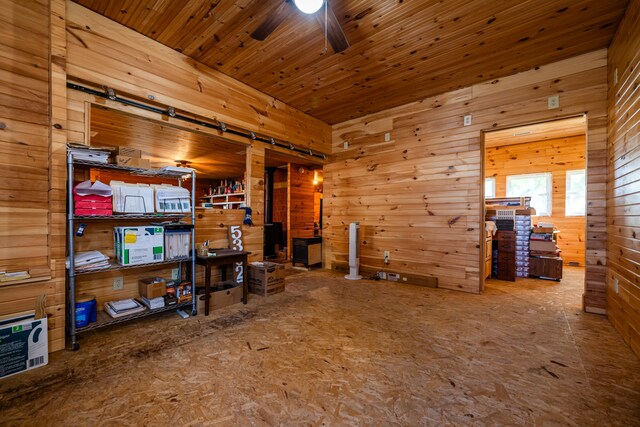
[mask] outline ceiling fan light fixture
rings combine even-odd
[[[325,0],[294,0],[296,7],[301,11],[306,14],[312,14],[318,11],[322,6]]]

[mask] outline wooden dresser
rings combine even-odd
[[[497,263],[498,271],[497,280],[515,281],[516,273],[516,231],[507,231],[499,230],[496,235],[498,251],[498,258]]]
[[[559,257],[529,257],[529,276],[559,281],[562,279],[563,267],[563,260]]]

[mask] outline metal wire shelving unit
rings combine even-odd
[[[68,331],[72,349],[76,351],[80,347],[76,336],[80,333],[136,319],[179,308],[186,308],[191,306],[193,316],[197,311],[197,302],[195,290],[195,208],[196,204],[195,189],[196,173],[192,170],[189,174],[183,171],[168,169],[143,169],[90,161],[74,159],[70,151],[67,155],[67,253],[69,257],[69,266],[67,270],[67,317]],[[75,266],[76,221],[112,220],[116,221],[125,220],[164,220],[175,221],[189,216],[193,226],[191,230],[191,256],[184,258],[166,260],[150,263],[124,266],[112,262],[108,267],[83,270],[77,270]],[[180,268],[180,277],[184,270],[188,270],[191,276],[192,290],[192,300],[156,309],[151,309],[118,318],[112,318],[104,312],[99,312],[97,321],[81,328],[76,328],[76,277],[84,275],[97,274],[111,271],[160,266],[171,264],[178,264]],[[191,177],[191,212],[176,213],[115,214],[108,216],[98,216],[74,215],[73,186],[76,168],[104,170],[111,170],[136,176],[174,178],[178,180],[178,185],[182,187],[182,178]],[[183,269],[189,263],[191,268]]]

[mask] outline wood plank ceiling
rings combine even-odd
[[[295,10],[265,41],[255,41],[249,34],[285,0],[197,0],[177,1],[155,0],[73,0],[78,3],[306,112],[328,123],[333,124],[477,83],[505,76],[608,46],[625,11],[628,0],[474,0],[413,0],[335,0],[330,3],[351,45],[339,55],[330,51],[323,55],[324,41],[323,29],[316,19]]]

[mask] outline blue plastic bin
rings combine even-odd
[[[80,328],[85,327],[92,322],[96,322],[97,318],[97,307],[96,300],[95,296],[91,295],[82,295],[78,297],[76,304],[76,313],[75,317],[76,323],[76,328]]]

